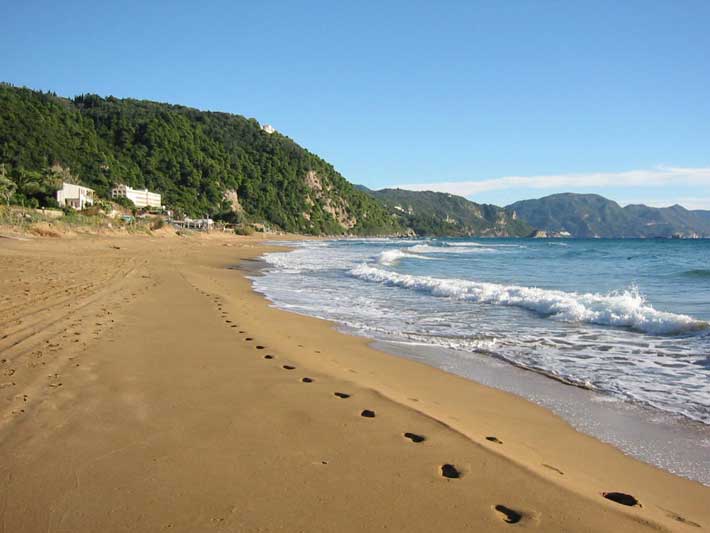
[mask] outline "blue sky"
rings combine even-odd
[[[476,200],[503,204],[562,191],[597,192],[624,203],[673,204],[710,208],[710,31],[710,1],[640,1],[340,2],[247,2],[233,1],[179,2],[115,1],[111,3],[27,0],[0,4],[0,80],[70,96],[86,92],[149,99],[242,114],[270,124],[335,165],[351,181],[372,187],[399,186],[448,190]]]

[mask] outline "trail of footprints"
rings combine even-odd
[[[492,507],[493,512],[506,524],[517,524],[532,515],[526,513],[501,504],[497,504]],[[600,493],[603,498],[621,505],[642,508],[641,504],[634,496],[622,492],[610,491]],[[455,464],[446,463],[439,466],[439,475],[448,480],[454,480],[462,478],[464,474]],[[212,299],[226,324],[232,328],[238,328],[238,325],[228,318],[228,313],[224,309],[220,298],[198,288],[194,287],[201,294]],[[411,432],[403,432],[403,438],[417,444],[427,441],[427,436]],[[670,518],[690,526],[701,527],[700,525],[684,518],[671,511],[664,510]],[[360,413],[361,417],[371,419],[376,417],[376,411],[369,409],[363,409]],[[351,394],[335,390],[332,395],[340,399],[351,399]],[[503,441],[494,436],[485,436],[485,440],[497,445],[502,445]],[[543,463],[542,466],[555,472],[560,475],[564,475],[563,471],[553,466]],[[296,370],[296,366],[289,364],[282,364],[281,369],[288,371]],[[313,383],[314,379],[310,377],[302,377],[300,381],[304,383]],[[265,354],[262,359],[269,360],[277,359],[273,354]],[[255,345],[255,350],[263,350],[267,347],[262,345]],[[255,338],[249,337],[244,337],[244,342],[253,342]],[[244,335],[245,331],[239,329],[239,334]],[[314,352],[320,354],[319,349]],[[304,348],[303,344],[297,347]]]

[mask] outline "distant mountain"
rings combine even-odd
[[[568,232],[572,237],[583,238],[633,238],[710,237],[710,211],[696,210],[692,211],[678,205],[665,208],[655,208],[642,205],[629,205],[623,208],[615,202],[598,195],[590,194],[563,193],[551,195],[543,198],[516,202],[505,208],[510,213],[515,213],[518,217],[534,227],[549,233],[561,233]]]
[[[678,205],[662,209],[638,205],[622,206],[598,195],[568,193],[517,202],[505,208],[472,202],[462,197],[444,193],[390,189],[375,191],[352,185],[330,164],[272,128],[238,115],[204,111],[170,104],[84,94],[71,99],[0,83],[0,190],[10,191],[9,202],[29,207],[57,206],[54,196],[59,181],[72,181],[94,188],[99,196],[107,199],[113,186],[120,183],[161,193],[166,206],[178,213],[194,216],[208,215],[231,222],[264,222],[279,230],[315,234],[459,236],[528,236],[535,228],[549,234],[568,232],[571,237],[710,237],[710,211],[690,211]]]
[[[526,236],[533,230],[529,225],[518,219],[516,214],[494,205],[474,203],[462,197],[444,193],[425,191],[411,191],[399,189],[385,189],[374,191],[362,186],[355,186],[380,201],[401,226],[409,228],[416,234],[422,236],[478,236],[493,237]]]

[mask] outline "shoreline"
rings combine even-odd
[[[292,306],[285,302],[295,302],[279,293],[280,282],[260,284],[261,272],[252,276],[253,289],[270,301],[275,308],[305,316],[331,321],[339,331],[369,340],[371,347],[395,356],[404,357],[470,380],[476,383],[508,392],[549,410],[562,418],[576,430],[613,446],[629,456],[670,473],[710,486],[710,465],[707,461],[710,451],[710,427],[700,421],[679,414],[656,409],[648,405],[626,401],[591,387],[539,369],[533,369],[492,352],[483,353],[404,339],[365,327],[361,329],[335,317],[330,319],[327,314],[315,312],[306,300]],[[271,268],[267,260],[259,270]],[[278,272],[280,259],[273,268]],[[291,246],[283,251],[294,251]]]
[[[510,364],[502,360],[486,360],[484,356],[478,357],[465,372],[456,368],[454,358],[441,355],[450,349],[432,346],[410,346],[405,343],[373,339],[372,346],[388,353],[415,360],[453,374],[461,376],[478,384],[507,392],[541,407],[560,417],[575,430],[614,447],[629,457],[672,474],[710,487],[710,471],[706,459],[710,450],[710,431],[703,423],[660,412],[653,412],[647,407],[623,402],[599,392],[549,377],[544,374]],[[434,358],[433,354],[443,357],[439,362]],[[463,352],[470,358],[474,354]]]
[[[112,529],[130,519],[134,530],[151,531],[164,527],[169,515],[176,530],[192,530],[227,500],[239,502],[220,524],[243,530],[267,529],[352,530],[384,526],[426,531],[432,527],[506,529],[508,519],[547,531],[687,531],[710,524],[707,488],[632,459],[612,447],[578,432],[551,412],[516,396],[371,348],[368,340],[338,332],[333,323],[276,309],[252,288],[246,273],[229,267],[273,249],[257,239],[231,237],[211,240],[85,239],[70,242],[68,252],[46,241],[14,242],[0,249],[31,277],[33,267],[24,257],[55,257],[77,269],[77,253],[107,268],[104,299],[86,304],[87,320],[97,320],[87,306],[100,305],[112,310],[112,325],[80,340],[77,354],[64,345],[50,348],[58,376],[47,385],[44,366],[25,386],[22,369],[2,392],[14,405],[24,389],[31,392],[26,409],[13,415],[6,405],[0,431],[0,454],[11,459],[0,470],[7,481],[0,496],[3,531],[34,531],[38,525]],[[124,509],[144,509],[132,517],[108,516],[99,495],[108,495],[117,487],[131,488],[117,495]],[[24,351],[1,344],[13,365],[32,360],[32,334]],[[641,506],[627,507],[601,497],[603,492],[625,492],[639,499]],[[132,271],[116,281],[112,258],[127,254]],[[47,323],[69,325],[77,320],[76,312],[63,317],[49,309]],[[451,464],[461,478],[442,477],[442,466]],[[92,470],[90,478],[77,474],[76,463]],[[87,416],[103,430],[98,434],[83,422]],[[424,442],[412,443],[404,433],[426,436]],[[202,449],[198,468],[188,450]],[[125,301],[114,311],[106,302],[112,298]],[[376,412],[375,418],[359,416],[362,409]],[[333,391],[349,393],[349,398],[333,397]],[[53,265],[42,265],[49,280]],[[111,242],[121,242],[120,250],[109,249]],[[89,494],[92,504],[78,505]],[[406,501],[396,497],[406,490]]]
[[[640,462],[644,465],[674,477],[680,478],[705,488],[710,488],[710,482],[704,483],[695,477],[674,472],[638,457],[628,449],[624,449],[616,442],[604,440],[590,432],[579,429],[569,419],[558,412],[551,406],[533,400],[517,391],[494,384],[477,381],[475,377],[467,376],[444,369],[420,358],[405,355],[406,349],[400,351],[392,346],[400,343],[368,336],[363,334],[335,321],[301,313],[281,307],[252,286],[251,290],[266,301],[275,310],[326,323],[332,329],[346,336],[358,339],[364,339],[369,348],[390,357],[398,358],[403,357],[408,360],[442,372],[453,377],[462,378],[476,386],[494,390],[506,394],[511,395],[518,400],[542,409],[551,416],[558,418],[573,432],[593,440],[604,446],[609,446],[629,460]],[[592,390],[550,375],[550,376],[500,360],[495,360],[499,365],[510,366],[515,370],[521,373],[534,375],[547,383],[554,381],[554,385],[564,388],[572,388],[581,392],[600,394]],[[250,260],[258,263],[253,268],[241,269],[244,276],[251,280],[252,276],[262,276],[261,271],[269,265],[261,257]],[[290,246],[279,244],[274,245],[284,252],[293,251]],[[700,423],[688,419],[689,424],[695,425]],[[641,406],[632,405],[634,409],[643,410]],[[645,450],[651,455],[654,450]],[[437,351],[437,347],[431,346],[432,350]],[[670,418],[670,415],[661,413],[665,417]],[[465,431],[460,432],[470,438]],[[554,471],[549,465],[543,465]],[[454,429],[456,424],[451,424]]]

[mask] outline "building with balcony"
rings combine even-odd
[[[140,208],[145,207],[162,208],[161,195],[144,189],[142,190],[134,189],[124,184],[120,184],[113,188],[111,194],[113,199],[120,198],[127,198],[132,201],[135,206]]]
[[[57,191],[56,196],[57,201],[61,207],[70,207],[77,210],[81,210],[94,204],[94,190],[89,188],[74,184],[63,182],[61,188]]]

